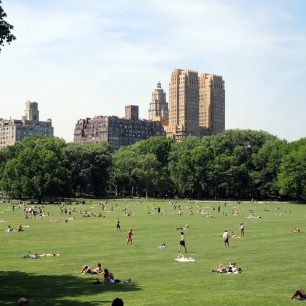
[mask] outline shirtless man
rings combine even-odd
[[[104,269],[104,278],[103,282],[106,283],[115,283],[114,276],[112,272],[108,271],[108,269]]]
[[[179,248],[179,252],[181,251],[181,247],[183,246],[185,250],[186,254],[187,252],[187,250],[185,245],[185,241],[184,232],[182,232],[180,233]]]

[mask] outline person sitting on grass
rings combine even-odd
[[[24,231],[23,227],[22,226],[21,224],[16,230],[18,232]]]
[[[230,237],[233,238],[240,238],[240,237],[236,232],[232,231],[231,230],[231,234]]]
[[[104,269],[104,276],[103,283],[115,283],[115,281],[113,273],[108,270],[109,269]]]
[[[103,273],[102,266],[101,268],[101,263],[98,263],[96,268],[95,269],[91,269],[88,265],[84,265],[84,266],[81,271],[81,274],[99,274]]]
[[[300,228],[296,226],[295,228],[291,230],[291,232],[296,233],[301,233]]]
[[[98,278],[94,283],[95,284],[106,284],[111,283],[109,284],[120,283],[131,283],[132,281],[131,277],[130,277],[126,279],[121,280],[117,279],[115,279],[113,273],[108,270],[109,269],[104,269],[103,272],[104,275],[103,280],[100,281]]]
[[[291,300],[296,298],[298,297],[303,300],[306,299],[306,295],[304,291],[300,288],[298,288],[294,293],[291,298]]]
[[[13,232],[13,230],[9,224],[8,226],[5,230],[5,232]]]

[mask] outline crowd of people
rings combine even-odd
[[[111,283],[109,284],[118,283],[130,283],[132,282],[132,278],[130,277],[126,279],[120,280],[119,279],[115,279],[114,274],[110,271],[107,268],[103,269],[101,263],[99,263],[98,262],[97,267],[93,268],[87,265],[84,265],[81,270],[81,274],[89,274],[100,275],[101,273],[102,277],[101,278],[97,278],[94,284],[104,284]]]
[[[97,275],[98,277],[94,283],[99,284],[129,283],[133,282],[131,278],[121,279],[116,279],[113,273],[106,268],[102,268],[101,263],[98,263],[96,267],[91,267],[87,265],[84,265],[81,270],[81,274],[86,274]],[[24,210],[26,220],[32,216],[36,219],[51,215],[45,211],[44,205],[32,205],[28,207],[23,203],[18,206],[21,210]],[[223,241],[225,249],[230,247],[230,238],[241,238],[245,237],[245,223],[240,223],[238,231],[238,222],[237,227],[237,231],[231,230],[232,231],[225,230],[221,236]],[[239,267],[237,267],[235,262],[231,262],[226,266],[222,263],[220,263],[219,267],[210,271],[223,274],[240,274],[243,270]],[[79,211],[81,216],[86,217],[99,217],[104,216],[102,212],[106,208],[104,203],[100,205],[102,209],[100,213],[95,213],[87,209]],[[78,211],[74,208],[68,207],[64,204],[58,205],[61,215],[71,216]],[[185,233],[181,231],[179,235],[178,253],[183,251],[187,252]],[[59,255],[54,253],[34,254],[30,253],[24,257],[34,259],[45,256],[52,257]],[[184,207],[171,203],[172,208],[177,216],[182,216],[183,214]],[[131,227],[126,234],[126,245],[133,245],[133,230]],[[297,298],[306,299],[306,296],[303,290],[299,288],[294,293],[291,299]],[[21,225],[14,229],[9,225],[4,232],[23,232],[26,227]],[[179,254],[176,260],[183,262],[196,261],[192,258]],[[125,208],[121,210],[125,216],[133,216],[134,212],[128,208]],[[249,210],[247,218],[261,218],[260,216],[256,216],[254,210]],[[235,208],[230,215],[237,217],[241,216],[239,209]],[[116,230],[121,232],[121,223],[119,217],[116,220]],[[296,225],[291,231],[293,233],[301,233],[301,229]],[[225,217],[225,213],[221,211],[220,203],[218,207],[213,209]],[[157,214],[161,214],[161,209],[159,205],[152,210]],[[188,231],[191,227],[187,224],[182,227],[176,229]],[[213,218],[214,216],[201,208],[200,214],[205,215],[209,215]],[[193,207],[190,207],[188,211],[192,212]],[[163,214],[167,214],[167,210],[163,210]],[[162,249],[166,246],[163,242]],[[224,206],[228,205],[225,201]]]

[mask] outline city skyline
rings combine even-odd
[[[304,87],[306,71],[306,33],[303,15],[306,5],[303,1],[259,1],[254,4],[237,1],[233,4],[222,1],[145,1],[115,1],[111,3],[92,0],[84,6],[83,1],[56,0],[51,3],[34,0],[4,0],[2,6],[8,15],[7,20],[15,27],[13,31],[17,38],[12,44],[3,48],[0,57],[0,98],[3,106],[0,118],[20,118],[23,104],[27,99],[39,102],[42,118],[52,118],[55,136],[63,137],[66,141],[72,141],[75,122],[81,118],[99,115],[116,115],[123,117],[123,106],[129,104],[140,105],[140,118],[147,119],[152,90],[159,80],[166,92],[168,102],[170,74],[175,67],[222,75],[226,83],[226,129],[234,128],[264,130],[290,141],[305,137],[306,124],[305,120],[306,106],[305,101],[306,91]]]

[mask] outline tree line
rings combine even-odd
[[[26,138],[12,146],[0,150],[0,190],[10,197],[19,199],[30,198],[41,200],[59,197],[82,196],[130,196],[171,197],[178,196],[196,198],[225,199],[263,199],[280,198],[306,200],[306,137],[291,143],[263,131],[241,130],[227,130],[220,134],[204,138],[188,137],[179,142],[165,137],[152,137],[114,152],[107,143],[81,145],[72,143],[67,143],[62,139],[55,137],[46,137],[34,136]]]

